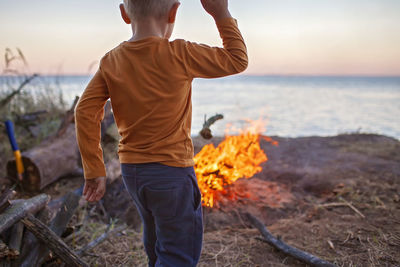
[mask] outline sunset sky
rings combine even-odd
[[[238,19],[239,25],[247,44],[250,58],[250,64],[246,74],[315,75],[400,75],[400,0],[230,0],[231,14]],[[97,61],[109,50],[130,37],[130,28],[120,20],[118,5],[122,0],[0,0],[0,52],[4,53],[6,47],[14,48],[19,47],[24,53],[29,63],[30,71],[45,74],[86,74],[94,72],[88,69],[93,62]],[[181,5],[172,39],[179,38],[214,45],[221,45],[214,22],[203,10],[199,0],[181,0]],[[1,56],[0,69],[4,68],[4,60]]]

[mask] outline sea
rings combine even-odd
[[[216,79],[195,79],[193,83],[193,92],[192,96],[193,108],[192,135],[197,135],[203,125],[205,119],[217,114],[222,114],[224,119],[216,122],[211,128],[214,135],[221,136],[225,134],[227,129],[242,129],[248,125],[250,121],[262,120],[266,126],[261,133],[270,136],[293,137],[316,136],[330,136],[347,133],[369,133],[380,134],[400,139],[400,77],[308,76],[259,76],[239,75],[229,77]],[[62,95],[67,104],[71,104],[76,96],[81,95],[92,76],[40,76],[23,90],[40,91],[45,84],[46,92],[50,92],[54,95]],[[0,91],[14,86],[18,83],[0,76]]]

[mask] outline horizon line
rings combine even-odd
[[[276,74],[268,73],[264,74],[250,73],[242,73],[238,74],[232,75],[226,77],[244,76],[257,77],[346,77],[350,78],[352,77],[357,78],[355,77],[364,78],[400,78],[400,74],[391,75],[389,74],[305,74],[299,73],[283,74],[285,73],[280,74]],[[18,77],[25,76],[38,75],[44,77],[60,77],[73,76],[77,77],[92,76],[95,74],[93,73],[89,73],[85,74],[81,73],[75,73],[53,74],[44,74],[33,72],[34,73],[26,74],[15,75],[5,74],[0,74],[0,77]],[[223,78],[225,77],[220,77]]]

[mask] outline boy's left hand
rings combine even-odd
[[[106,177],[97,177],[97,178],[85,180],[84,188],[83,191],[83,195],[86,200],[90,202],[95,202],[100,200],[103,196],[106,190]]]

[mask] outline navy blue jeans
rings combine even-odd
[[[144,245],[149,261],[149,266],[160,266],[183,267],[196,266],[200,257],[203,233],[203,228],[201,204],[201,195],[193,167],[181,168],[168,166],[158,163],[132,164],[122,163],[121,166],[123,181],[128,191],[132,197],[141,217],[143,224],[143,239]]]

